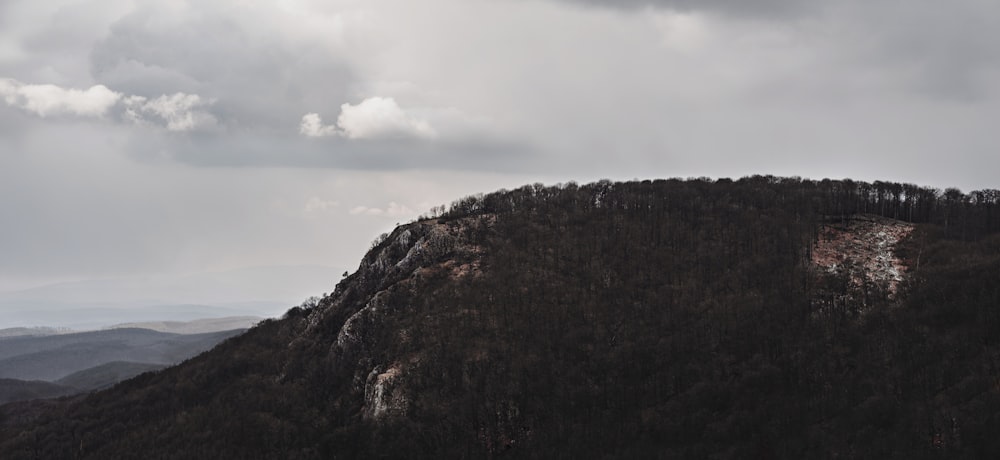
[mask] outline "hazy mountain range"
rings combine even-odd
[[[183,276],[143,277],[128,277],[60,283],[16,291],[0,293],[0,328],[29,327],[54,327],[80,330],[97,329],[123,323],[158,321],[187,321],[206,318],[241,316],[271,317],[279,314],[308,297],[330,291],[340,278],[342,269],[322,266],[280,266],[276,267],[259,267]]]
[[[211,348],[221,341],[243,332],[260,319],[250,317],[208,319],[189,322],[164,322],[124,325],[106,330],[73,332],[51,328],[20,328],[0,330],[0,403],[68,395],[104,388],[144,372],[156,370],[181,362]]]

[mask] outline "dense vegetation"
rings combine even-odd
[[[63,402],[9,405],[0,410],[0,451],[11,458],[273,458],[420,457],[633,458],[994,458],[1000,450],[1000,330],[1000,193],[990,190],[966,194],[884,182],[815,181],[756,176],[739,180],[678,180],[527,187],[464,199],[379,239],[356,273],[344,279],[333,294],[293,309],[282,319],[267,322],[178,367],[144,375],[88,397]],[[823,222],[861,213],[873,214],[920,224],[901,249],[912,268],[902,294],[861,316],[851,306],[816,316],[817,300],[845,283],[811,268],[808,254]],[[401,396],[389,409],[373,411],[373,376],[401,369],[392,386]],[[435,228],[455,237],[430,239]]]

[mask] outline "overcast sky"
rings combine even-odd
[[[1000,2],[977,0],[927,1],[659,0],[281,0],[3,0],[0,11],[0,289],[16,289],[61,280],[190,273],[269,265],[321,265],[354,269],[375,235],[461,196],[529,183],[641,178],[769,174],[899,181],[966,190],[999,187]]]

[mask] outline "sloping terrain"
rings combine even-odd
[[[356,270],[320,302],[291,309],[281,320],[269,320],[176,367],[145,374],[89,396],[62,402],[19,403],[0,408],[0,450],[16,458],[492,458],[502,455],[521,458],[993,458],[1000,454],[1000,390],[996,383],[1000,372],[1000,203],[896,184],[752,177],[736,181],[677,180],[522,188],[458,200],[446,214],[404,225],[377,241]],[[822,266],[824,250],[836,263],[872,261],[888,275],[898,260],[898,275],[870,279],[896,284],[895,295],[854,296],[856,272]],[[855,215],[875,212],[883,218],[905,216],[914,229],[880,253],[879,242],[889,242]],[[859,247],[829,228],[831,215],[861,221],[847,233],[874,236]]]

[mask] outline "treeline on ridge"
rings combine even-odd
[[[913,223],[932,223],[944,228],[948,236],[970,240],[1000,230],[1000,189],[977,190],[966,194],[955,188],[939,189],[904,183],[877,181],[871,182],[827,179],[819,180],[755,175],[736,180],[700,178],[648,180],[616,183],[606,180],[580,186],[573,182],[552,186],[540,184],[527,185],[511,191],[501,190],[492,193],[469,196],[453,202],[447,210],[442,205],[423,218],[454,218],[480,214],[524,212],[549,212],[570,213],[601,209],[614,211],[635,210],[653,211],[660,208],[677,206],[664,203],[666,199],[685,201],[691,213],[705,206],[704,200],[724,197],[731,205],[747,207],[779,207],[807,216],[845,217],[856,214],[872,214]]]

